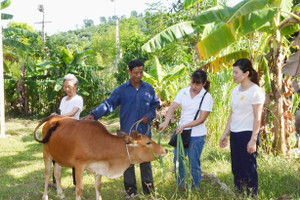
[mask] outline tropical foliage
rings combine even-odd
[[[217,6],[203,11],[191,21],[183,22],[172,26],[163,31],[149,40],[143,47],[144,50],[151,51],[162,48],[169,43],[175,42],[197,34],[201,35],[200,40],[195,46],[199,58],[205,65],[203,67],[212,72],[216,72],[225,67],[230,66],[233,62],[239,58],[246,57],[250,58],[263,79],[261,81],[264,85],[270,100],[266,102],[264,115],[263,128],[263,138],[269,138],[267,128],[272,129],[274,138],[273,147],[275,151],[284,152],[289,150],[288,139],[289,135],[293,132],[291,105],[289,99],[291,84],[288,77],[284,78],[282,72],[284,58],[288,56],[289,52],[289,42],[286,38],[299,30],[299,17],[297,14],[298,6],[295,6],[292,11],[292,0],[285,1],[251,0],[245,0],[233,7]],[[275,114],[273,120],[268,120],[271,113],[269,107],[274,107]],[[188,8],[193,5],[196,1],[185,1],[185,7]]]

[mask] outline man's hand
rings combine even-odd
[[[145,116],[143,116],[143,118],[141,120],[142,123],[147,124],[149,123],[149,121],[147,117]]]
[[[82,120],[95,120],[94,115],[92,114],[90,114],[82,118]]]

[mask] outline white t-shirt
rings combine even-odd
[[[199,107],[200,102],[203,96],[206,91],[203,87],[200,92],[200,93],[193,98],[191,97],[190,88],[191,87],[187,87],[180,90],[177,95],[173,102],[175,102],[181,105],[182,108],[181,113],[180,122],[180,126],[187,124],[193,121],[196,113]],[[208,93],[207,93],[204,98],[200,110],[204,111],[208,111],[210,112],[212,111],[213,101],[212,96]],[[207,134],[207,130],[204,122],[198,126],[192,127],[191,137],[203,136]],[[197,119],[200,117],[198,113]],[[187,128],[185,129],[189,129],[191,128]]]
[[[254,114],[253,109],[253,105],[258,104],[264,104],[265,99],[265,95],[263,91],[259,86],[255,84],[251,87],[245,91],[239,91],[240,85],[236,86],[233,90],[231,100],[232,117],[231,122],[230,129],[232,132],[251,131],[253,130]]]
[[[59,114],[64,115],[72,111],[74,107],[80,108],[79,109],[75,115],[73,117],[77,119],[79,119],[81,111],[83,110],[83,100],[81,96],[77,95],[75,95],[72,99],[68,100],[67,99],[68,96],[63,97],[63,99],[61,101],[59,108],[61,112],[61,113]]]

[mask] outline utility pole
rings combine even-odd
[[[45,23],[51,23],[51,21],[45,21],[44,7],[41,3],[39,6],[38,4],[38,11],[42,12],[43,16],[42,22],[35,22],[35,24],[42,24],[42,34],[43,42],[45,45],[45,30],[44,26],[45,28]]]
[[[112,0],[110,1],[114,2],[114,15],[116,22],[116,48],[117,52],[116,53],[116,68],[117,70],[117,66],[121,57],[122,57],[121,50],[119,44],[119,18],[117,12],[117,5],[116,1],[118,0]]]
[[[3,61],[3,53],[2,38],[2,34],[1,17],[1,7],[0,10],[0,108],[1,128],[0,138],[4,138],[6,137],[5,132],[5,106],[4,89],[4,78]]]

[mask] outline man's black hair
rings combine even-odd
[[[133,68],[136,67],[142,67],[140,66],[144,67],[144,65],[143,61],[136,59],[138,60],[133,60],[128,63],[128,67],[131,72]]]

